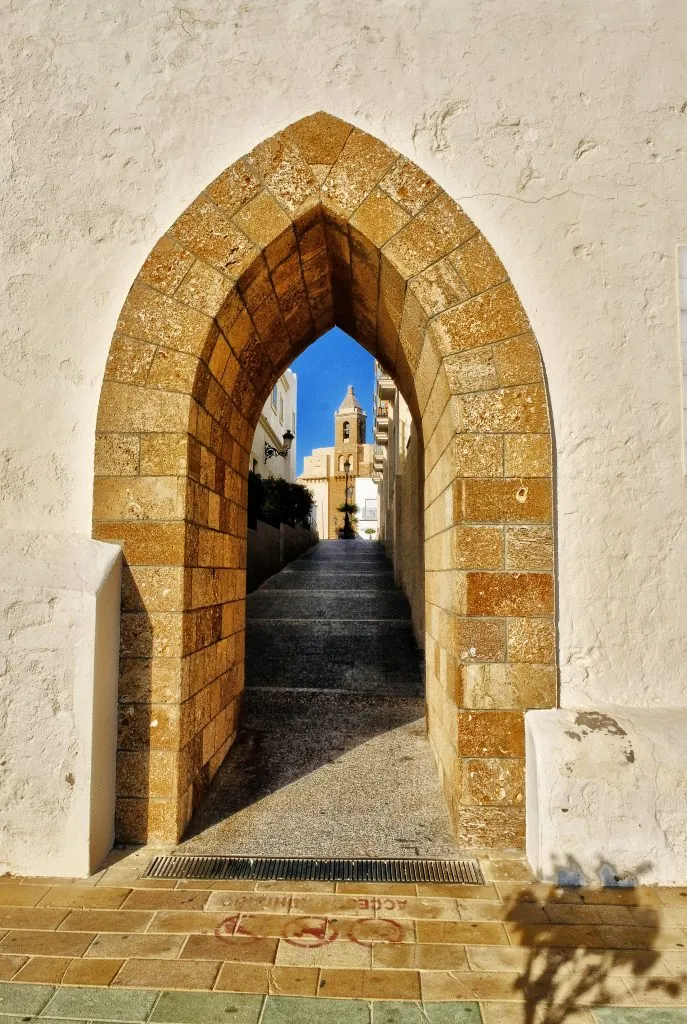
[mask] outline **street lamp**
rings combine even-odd
[[[344,506],[345,510],[344,515],[344,522],[343,535],[344,539],[352,539],[354,536],[350,521],[349,506],[349,498],[348,479],[351,467],[350,459],[347,456],[343,466],[345,473],[345,499]]]
[[[271,457],[278,456],[285,458],[288,456],[294,438],[294,434],[288,428],[283,435],[283,440],[284,448],[280,450],[266,442],[264,446],[264,454],[265,464]]]

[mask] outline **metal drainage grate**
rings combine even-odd
[[[484,884],[484,878],[477,860],[395,859],[341,859],[279,858],[203,856],[158,856],[151,862],[143,877],[174,879],[202,879],[281,880],[363,882],[424,882],[431,883]]]

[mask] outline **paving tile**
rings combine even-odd
[[[73,933],[64,933],[45,931],[14,930],[9,932],[0,942],[0,953],[15,953],[33,955],[64,956],[76,957],[82,956],[95,937],[95,934]]]
[[[506,1001],[511,1000],[523,1001],[523,990],[520,983],[521,974],[513,973],[450,972],[424,971],[420,974],[423,1001],[472,1000],[490,999]]]
[[[173,879],[153,878],[138,878],[130,884],[132,888],[157,889],[173,889],[177,888],[177,880]],[[198,887],[207,888],[207,882],[204,886],[202,884]]]
[[[313,996],[317,995],[319,975],[319,969],[312,967],[297,967],[231,963],[225,963],[222,967],[215,985],[215,991],[225,991],[267,993],[278,995],[290,995]]]
[[[82,985],[109,986],[116,976],[123,965],[124,959],[73,959],[69,964],[62,979],[62,985]]]
[[[138,911],[85,909],[87,910],[72,910],[59,926],[58,931],[125,932],[144,932],[154,917],[152,912]]]
[[[256,881],[240,880],[219,880],[213,881],[193,879],[179,879],[176,885],[176,890],[204,890],[208,892],[221,891],[250,892],[256,891]]]
[[[370,968],[372,963],[372,946],[365,946],[352,943],[339,942],[317,946],[298,946],[280,939],[275,962],[279,965],[290,965],[324,967]]]
[[[18,908],[1,907],[0,912],[0,927],[11,929],[31,929],[54,930],[63,922],[70,912],[66,909]]]
[[[457,901],[460,920],[478,922],[501,921],[513,921],[527,923],[546,923],[550,920],[545,909],[538,904],[529,902],[518,903],[493,901],[471,901]],[[553,910],[591,910],[594,908],[562,907],[556,906]]]
[[[488,946],[470,945],[465,947],[470,969],[482,972],[526,971],[532,957],[532,951],[524,947],[504,946]],[[570,950],[549,950],[550,953],[561,957],[570,956]]]
[[[547,1019],[546,1009],[535,1004],[494,1002],[489,1001],[480,1003],[483,1024],[555,1024],[595,1024],[591,1011],[585,1008],[566,1010],[563,1020],[558,1016],[549,1014]]]
[[[18,883],[13,883],[0,886],[0,906],[27,907],[31,907],[36,906],[49,890],[50,886],[35,886],[21,885]]]
[[[215,930],[228,916],[226,912],[208,913],[204,911],[158,911],[153,915],[153,919],[148,929],[148,933],[154,932],[188,934],[214,934]]]
[[[162,959],[132,959],[126,961],[120,972],[114,980],[112,985],[121,986],[166,989],[196,989],[207,990],[212,989],[220,967],[220,961],[206,961],[198,962]]]
[[[673,906],[687,906],[687,888],[674,888],[658,888],[654,890],[647,890],[654,895],[658,903],[662,905]]]
[[[592,1016],[598,1024],[687,1024],[687,1008],[625,1008],[615,1007],[611,1008],[599,1007],[593,1009]]]
[[[444,884],[436,883],[417,883],[417,896],[431,896],[462,899],[460,900],[477,899],[495,900],[499,898],[499,894],[494,884],[480,885],[465,885],[449,883]]]
[[[375,943],[372,948],[373,954],[373,967],[380,968],[426,970],[437,970],[466,971],[470,969],[464,946],[446,943],[432,944],[389,944]],[[489,950],[495,947],[477,947],[476,948]]]
[[[372,1024],[481,1024],[480,1012],[477,1002],[454,1002],[446,1004],[437,1003],[424,1005],[414,1002],[378,1001],[372,1003]]]
[[[494,885],[495,894],[492,898],[513,902],[538,902],[542,904],[565,903],[580,904],[584,902],[582,889],[575,887],[557,887],[547,883],[536,882],[530,883],[507,882],[497,881]],[[591,890],[584,890],[585,893]]]
[[[289,934],[289,930],[297,925],[297,918],[284,914],[265,914],[242,914],[234,930],[236,934],[249,935],[255,937],[283,937]]]
[[[321,882],[289,881],[260,881],[255,884],[256,891],[274,891],[286,893],[334,893],[336,889],[336,883],[332,882]]]
[[[416,896],[416,883],[380,883],[358,882],[338,882],[336,885],[336,892],[347,894],[373,894],[379,896],[396,896],[401,895],[412,896]]]
[[[138,889],[130,892],[123,905],[123,909],[156,910],[202,910],[209,897],[207,891],[177,890],[160,890]]]
[[[358,1000],[312,999],[291,997],[269,996],[266,1001],[261,1024],[370,1024],[370,1008],[367,1002]]]
[[[39,983],[51,985],[56,985],[60,983],[68,966],[71,961],[69,957],[46,957],[31,957],[15,976],[13,980],[23,983]]]
[[[354,895],[336,894],[296,894],[292,896],[291,914],[305,916],[309,915],[356,916],[364,916],[374,913],[374,906],[370,907],[370,897],[359,897]],[[393,897],[389,902],[396,903]]]
[[[326,968],[321,971],[319,986],[319,995],[328,997],[395,999],[420,999],[420,984],[418,972],[410,970],[376,970],[334,969]]]
[[[154,991],[124,991],[107,988],[70,987],[66,986],[57,989],[44,1010],[45,1017],[86,1021],[131,1022],[135,1024],[146,1020],[157,999],[158,993]]]
[[[92,908],[96,909],[115,909],[122,905],[131,890],[123,887],[109,887],[76,885],[70,886],[63,885],[52,887],[40,902],[40,907],[60,907],[76,909]]]
[[[238,936],[230,935],[225,938],[218,938],[213,935],[190,935],[180,955],[183,960],[212,960],[238,962],[274,963],[278,945],[278,938],[259,938],[248,936]]]
[[[232,913],[244,913],[253,912],[257,913],[288,914],[294,897],[288,893],[216,891],[208,894],[208,900],[204,910],[209,912],[221,910]],[[296,898],[327,898],[316,895]]]
[[[627,1001],[639,1005],[668,1006],[687,1006],[687,977],[668,976],[662,977],[654,975],[650,977],[628,977],[624,979],[631,998]]]
[[[209,1024],[225,1024],[230,1021],[234,1024],[257,1024],[263,1003],[263,996],[241,995],[229,995],[214,993],[163,992],[150,1018],[151,1024]]]
[[[504,881],[527,882],[534,881],[535,877],[529,864],[524,860],[513,860],[485,859],[480,861],[484,877],[489,881]]]
[[[0,984],[0,1014],[6,1015],[29,1016],[38,1014],[47,1004],[55,991],[52,986],[28,984],[20,984],[4,982]]]
[[[15,977],[17,972],[21,969],[28,960],[28,956],[23,955],[0,955],[0,982],[9,980]]]
[[[185,937],[180,935],[156,934],[117,934],[112,933],[97,936],[88,950],[87,958],[107,958],[150,957],[159,959],[176,958],[179,954],[185,941]]]
[[[502,923],[488,923],[433,921],[418,921],[417,926],[417,936],[418,942],[438,943],[447,942],[454,944],[473,944],[508,945],[508,936]]]

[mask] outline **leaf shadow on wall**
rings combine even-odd
[[[566,862],[556,866],[555,873],[565,887],[526,886],[507,899],[511,906],[506,919],[512,944],[527,948],[526,965],[515,984],[524,997],[522,1024],[563,1024],[585,1007],[618,1005],[675,1006],[687,983],[687,973],[672,973],[662,954],[670,950],[687,952],[687,931],[672,924],[671,906],[663,904],[657,889],[637,887],[640,878],[652,865],[640,865],[633,874],[619,874],[608,861],[600,860],[597,872],[600,889],[578,887],[585,876],[579,864],[569,855]]]

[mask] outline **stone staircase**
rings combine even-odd
[[[392,696],[423,697],[423,684],[420,656],[412,633],[408,600],[395,585],[392,570],[380,544],[367,541],[323,541],[248,596],[246,642],[246,688],[257,687],[346,691]]]
[[[422,659],[413,637],[408,602],[394,583],[392,570],[381,546],[369,541],[322,541],[247,597],[246,681],[240,734],[193,820],[179,852],[202,854],[294,856],[458,856],[425,729]]]

